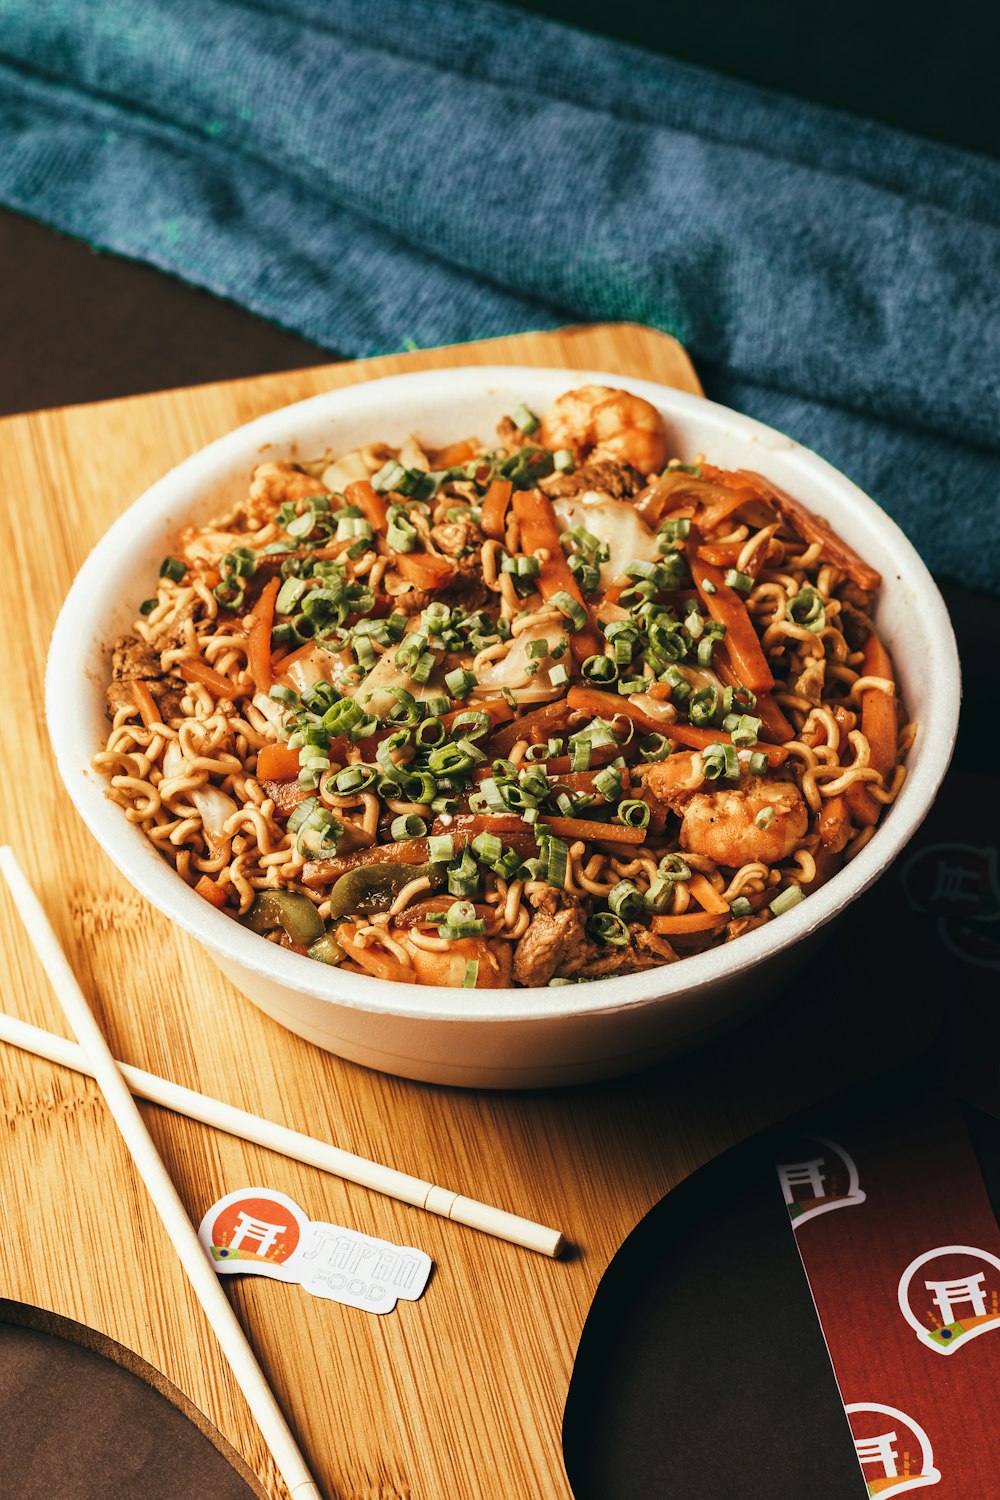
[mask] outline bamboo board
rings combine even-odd
[[[10,519],[8,576],[23,581],[21,597],[1,612],[7,710],[0,756],[0,832],[13,844],[37,887],[119,1058],[273,1119],[564,1230],[575,1249],[559,1263],[542,1259],[144,1105],[144,1114],[195,1223],[214,1199],[242,1185],[263,1184],[290,1194],[310,1215],[427,1250],[437,1267],[423,1299],[380,1319],[268,1280],[229,1283],[235,1305],[325,1494],[371,1500],[456,1496],[568,1500],[559,1432],[578,1338],[601,1274],[629,1231],[670,1186],[734,1141],[833,1086],[838,1060],[826,1041],[821,1078],[786,1066],[809,1023],[778,1016],[685,1060],[633,1079],[561,1092],[505,1095],[434,1088],[378,1075],[337,1059],[286,1033],[241,997],[186,935],[174,930],[126,884],[80,823],[57,779],[40,710],[44,659],[56,612],[85,553],[123,508],[166,469],[218,435],[279,405],[375,376],[460,363],[519,363],[604,368],[701,392],[686,353],[669,337],[631,324],[560,330],[9,418],[0,423],[0,471]],[[4,1047],[0,1052],[0,1097],[7,1128],[1,1177],[0,1292],[83,1323],[137,1352],[201,1410],[274,1500],[285,1493],[92,1083]],[[60,1015],[25,941],[6,892],[0,892],[2,1005],[28,1021],[63,1032]]]

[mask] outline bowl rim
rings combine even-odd
[[[895,521],[849,478],[813,451],[763,423],[706,398],[615,372],[518,365],[454,366],[384,377],[334,389],[275,409],[227,433],[182,460],[133,501],[96,543],[78,571],[58,616],[49,649],[45,682],[46,719],[62,780],[85,824],[127,880],[163,914],[224,960],[288,990],[352,1010],[412,1021],[495,1024],[589,1016],[698,994],[770,960],[829,922],[887,869],[925,818],[947,769],[956,737],[961,688],[957,645],[944,601],[927,567]],[[651,401],[667,415],[726,425],[764,452],[780,452],[808,483],[834,488],[838,505],[877,529],[919,598],[931,632],[936,703],[934,733],[923,742],[919,792],[908,778],[879,834],[824,886],[781,918],[718,948],[636,974],[554,987],[475,990],[475,1009],[461,1004],[462,989],[433,986],[403,986],[326,966],[263,941],[198,896],[104,795],[104,781],[80,758],[79,737],[86,733],[86,657],[96,637],[79,629],[78,618],[106,592],[110,564],[138,549],[157,525],[194,506],[219,471],[238,459],[253,463],[266,448],[294,444],[294,429],[313,419],[364,414],[375,390],[380,398],[438,397],[460,402],[469,382],[482,400],[496,387],[543,385],[553,381],[568,388],[585,383],[617,386]]]

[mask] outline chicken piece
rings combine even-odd
[[[431,528],[430,535],[439,553],[458,561],[471,551],[476,550],[476,566],[479,566],[478,550],[485,539],[482,532],[472,519],[462,519],[451,522],[446,521],[436,524]]]
[[[162,676],[160,651],[155,645],[145,642],[134,636],[123,636],[115,643],[112,653],[112,676],[114,680],[156,679]]]
[[[517,945],[514,955],[513,972],[517,982],[526,986],[546,986],[557,972],[570,973],[562,965],[580,952],[589,953],[593,946],[586,936],[583,915],[579,907],[573,905],[551,913],[543,907],[537,910],[529,928]]]
[[[569,473],[556,474],[542,481],[540,487],[551,497],[569,497],[587,491],[600,493],[616,499],[629,499],[644,487],[644,476],[629,463],[617,463],[606,461],[586,465]]]

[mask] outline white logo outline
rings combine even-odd
[[[976,1326],[963,1331],[960,1337],[952,1342],[942,1342],[934,1338],[933,1333],[918,1321],[911,1308],[908,1295],[910,1284],[917,1271],[926,1264],[945,1255],[958,1254],[972,1257],[993,1267],[996,1271],[1000,1272],[1000,1258],[980,1248],[963,1245],[947,1245],[934,1248],[920,1255],[907,1266],[900,1279],[898,1287],[898,1299],[900,1310],[906,1322],[915,1331],[920,1342],[942,1355],[947,1356],[963,1345],[983,1334],[1000,1328],[1000,1314]],[[928,1290],[937,1283],[926,1283]]]
[[[846,1167],[848,1175],[848,1188],[845,1194],[805,1210],[790,1220],[794,1232],[808,1220],[838,1208],[862,1205],[866,1200],[866,1193],[860,1189],[858,1168],[850,1154],[841,1146],[829,1138],[816,1135],[805,1135],[801,1139],[816,1142],[835,1154]],[[784,1189],[785,1184],[781,1174],[784,1167],[795,1165],[790,1163],[779,1163],[775,1166]],[[791,1207],[786,1189],[786,1206]]]
[[[903,1478],[901,1483],[892,1487],[891,1494],[896,1495],[905,1491],[938,1484],[943,1476],[935,1466],[932,1447],[924,1428],[910,1416],[897,1408],[876,1402],[862,1402],[845,1405],[845,1412],[849,1418],[855,1412],[874,1412],[891,1418],[906,1425],[917,1438],[921,1449],[921,1474]],[[862,1478],[867,1482],[862,1467]],[[856,1453],[858,1440],[854,1439]],[[861,1463],[859,1455],[859,1468]]]

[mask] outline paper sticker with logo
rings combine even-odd
[[[895,1496],[905,1491],[936,1485],[943,1477],[935,1467],[931,1444],[922,1426],[898,1408],[878,1403],[856,1403],[845,1407],[851,1427],[855,1447],[870,1496]]]
[[[794,1230],[809,1219],[838,1208],[859,1205],[865,1201],[865,1195],[859,1186],[858,1170],[851,1156],[833,1141],[822,1137],[802,1136],[784,1154],[784,1159],[776,1168]]]
[[[952,843],[926,846],[910,856],[901,869],[903,889],[913,910],[936,918],[939,937],[952,954],[965,962],[981,967],[1000,969],[1000,877],[997,851],[994,847]]]
[[[301,1285],[309,1293],[377,1313],[391,1312],[398,1299],[417,1300],[425,1288],[433,1264],[426,1253],[413,1247],[401,1247],[325,1221],[311,1221],[297,1203],[282,1193],[262,1188],[243,1188],[222,1198],[204,1214],[198,1236],[219,1274],[252,1274]]]
[[[947,1355],[984,1333],[1000,1328],[1000,1260],[991,1253],[971,1246],[947,1245],[927,1251],[910,1263],[900,1279],[898,1294],[900,1310],[921,1341],[939,1353]]]

